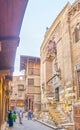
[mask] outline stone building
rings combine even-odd
[[[69,10],[69,14],[68,12],[70,24],[69,27],[70,25],[70,33],[71,49],[71,56],[72,70],[72,74],[73,90],[74,91],[76,98],[76,102],[74,99],[74,94],[73,96],[73,100],[72,100],[74,107],[73,106],[74,112],[74,116],[75,126],[75,130],[76,130],[80,129],[80,124],[79,119],[80,121],[80,114],[79,116],[80,110],[80,0],[77,0],[71,7]]]
[[[41,54],[41,77],[42,81],[41,79],[42,90],[45,94],[44,95],[48,97],[52,97],[53,99],[53,95],[55,98],[55,89],[57,89],[57,95],[58,99],[57,100],[59,99],[59,89],[62,89],[63,90],[64,85],[61,86],[63,87],[58,87],[61,85],[59,85],[61,81],[60,80],[58,75],[57,74],[57,73],[60,69],[61,73],[61,79],[64,83],[63,79],[64,77],[64,73],[63,69],[66,70],[65,69],[67,65],[65,66],[63,66],[63,55],[64,57],[66,52],[65,50],[65,48],[66,50],[65,45],[68,46],[67,44],[68,43],[69,45],[69,31],[65,31],[68,30],[68,18],[67,13],[68,15],[68,9],[70,8],[70,4],[68,3],[58,16],[55,20],[52,25],[47,31],[45,35],[44,40],[43,42],[40,50]],[[53,83],[54,78],[56,79],[57,77],[57,80],[55,84],[57,85],[55,87],[54,85],[54,81]],[[67,42],[66,40],[64,36],[65,36],[65,32],[66,34],[67,38]],[[70,58],[71,57],[67,56],[68,57]],[[50,96],[49,94],[50,91]],[[63,29],[64,27],[64,31]],[[67,43],[65,43],[66,41]],[[64,53],[62,52],[64,51]],[[58,79],[59,81],[58,83]],[[43,99],[42,100],[43,102]]]
[[[26,88],[25,103],[26,101],[26,110],[28,111],[30,109],[34,111],[34,112],[39,111],[40,111],[41,101],[41,97],[40,82],[40,58],[31,56],[21,56],[20,59],[20,66],[21,70],[25,69],[25,74]]]
[[[49,109],[50,105],[50,101],[57,104],[65,112],[71,112],[73,107],[73,104],[79,101],[80,95],[80,0],[76,0],[72,5],[69,3],[66,4],[66,5],[57,17],[51,26],[47,31],[44,38],[43,42],[40,49],[41,59],[41,96],[42,110],[45,109]],[[79,119],[74,119],[77,120]]]
[[[25,78],[24,73],[23,75],[15,76],[13,76],[12,85],[12,92],[10,96],[10,100],[9,105],[11,110],[15,110],[15,108],[18,112],[21,108],[21,110],[25,111],[25,93],[26,87],[25,82]]]

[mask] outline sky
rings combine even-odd
[[[20,55],[34,56],[39,57],[40,57],[40,47],[44,39],[44,36],[46,31],[46,27],[48,27],[49,28],[52,24],[57,16],[64,7],[67,4],[68,0],[29,0],[28,3],[24,16],[21,29],[20,34],[20,41],[18,49],[17,47],[17,51],[16,55],[14,69],[15,67],[14,71],[15,69],[14,75],[20,74],[19,73],[20,59]],[[75,0],[70,0],[68,1],[72,4]]]

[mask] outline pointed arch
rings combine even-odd
[[[78,25],[77,25],[74,30],[74,35],[75,43],[79,41],[80,39],[80,26]]]

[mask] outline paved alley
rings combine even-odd
[[[24,117],[23,120],[23,124],[19,124],[19,121],[18,120],[15,122],[13,127],[9,128],[9,130],[53,130],[53,129],[46,126],[36,121],[30,120],[28,120],[28,119]]]

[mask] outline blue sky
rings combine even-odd
[[[53,22],[59,13],[64,7],[68,1],[68,0],[29,0],[25,13],[21,29],[20,34],[20,43],[18,48],[17,49],[16,57],[15,62],[15,70],[17,73],[19,69],[20,59],[20,55],[26,55],[35,56],[39,57],[40,55],[40,47],[44,38],[44,36],[46,31],[46,27],[50,27]],[[72,3],[76,0],[69,0],[69,2]]]

